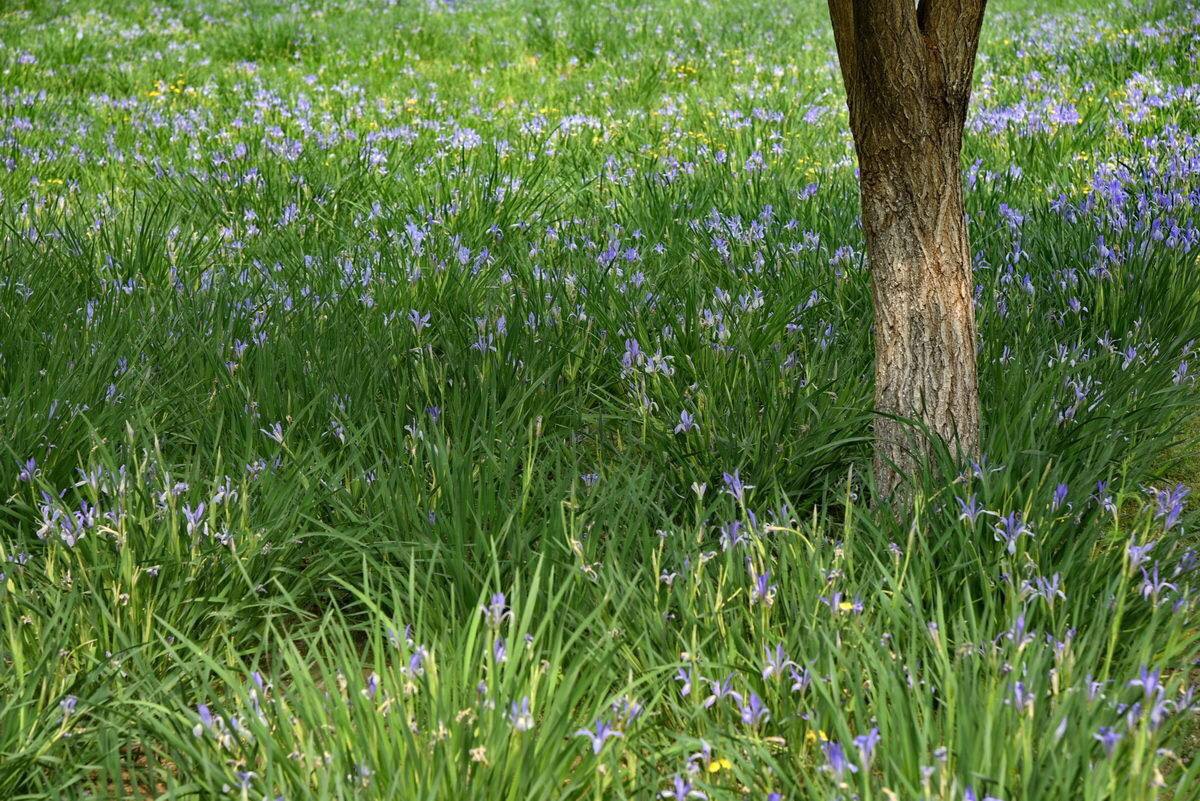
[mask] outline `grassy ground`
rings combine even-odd
[[[1200,467],[1177,443],[1195,428],[1200,306],[1198,7],[1186,2],[1111,6],[995,3],[986,25],[964,162],[976,271],[986,459],[915,475],[917,506],[898,518],[869,508],[870,300],[845,112],[822,3],[522,0],[453,3],[71,0],[5,4],[0,28],[0,798],[624,798],[1099,799],[1200,798],[1200,769],[1187,742],[1197,714],[1196,516],[1186,493]]]

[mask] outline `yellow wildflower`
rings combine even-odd
[[[726,758],[713,759],[708,765],[707,770],[710,774],[715,774],[722,770],[731,770],[733,766],[730,760]]]
[[[818,742],[818,740],[822,742],[828,741],[828,736],[823,730],[817,729],[819,730],[806,730],[805,737],[806,744],[814,744]]]

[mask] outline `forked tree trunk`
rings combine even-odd
[[[976,49],[984,8],[984,0],[878,0],[829,0],[859,166],[863,225],[873,290],[875,354],[875,473],[877,489],[890,497],[928,456],[936,436],[958,455],[976,456],[981,445],[971,258],[964,215],[960,154]]]

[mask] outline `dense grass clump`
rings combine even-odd
[[[823,4],[683,0],[435,2],[210,0],[9,3],[0,19],[0,798],[471,799],[1200,799],[1195,671],[1200,654],[1193,446],[1200,309],[1199,7],[1189,2],[1084,6],[996,3],[985,26],[964,165],[976,273],[986,457],[963,466],[944,458],[913,478],[914,508],[895,514],[870,504],[871,308],[847,121]]]

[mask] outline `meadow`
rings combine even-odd
[[[0,799],[337,799],[820,799],[990,801],[1200,800],[1200,559],[1195,506],[1200,358],[1200,6],[1189,0],[1106,4],[993,0],[985,22],[962,166],[975,267],[985,456],[965,465],[942,457],[913,479],[911,509],[871,501],[872,327],[852,146],[825,3],[754,0],[396,0],[11,0],[0,13]]]

